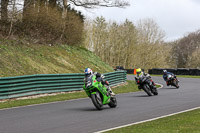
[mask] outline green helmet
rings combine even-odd
[[[140,68],[136,69],[137,76],[138,74],[139,76],[143,73],[142,72],[141,68]]]

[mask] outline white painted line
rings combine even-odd
[[[163,88],[163,86],[164,85],[157,83],[154,84],[162,86],[158,88],[157,89]]]
[[[178,112],[166,115],[154,118],[142,121],[132,123],[125,125],[120,126],[108,129],[107,129],[100,131],[94,132],[97,133],[103,133],[104,132],[113,130],[121,128],[130,126],[142,123],[151,121],[163,118],[171,116],[178,114],[184,113],[190,111],[198,109],[200,109],[200,107],[196,107],[191,109],[190,109]]]

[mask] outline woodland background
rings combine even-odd
[[[94,0],[48,0],[0,0],[0,39],[17,40],[20,42],[16,45],[26,44],[37,45],[58,45],[62,44],[79,47],[84,47],[91,51],[101,58],[105,62],[111,66],[122,66],[127,69],[140,67],[145,69],[156,68],[200,68],[200,30],[188,33],[180,39],[169,42],[165,42],[165,33],[153,19],[149,18],[141,20],[136,23],[134,23],[127,19],[125,22],[119,23],[112,21],[105,20],[105,17],[100,16],[93,20],[87,19],[82,15],[82,13],[73,9],[71,5],[80,6],[87,8],[93,8],[100,6],[112,7],[113,6],[122,8],[128,6],[129,2],[117,0],[111,3],[110,1]]]

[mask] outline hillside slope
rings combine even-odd
[[[85,68],[89,67],[93,69],[93,71],[97,71],[103,73],[114,71],[109,65],[103,62],[100,58],[96,56],[91,52],[83,48],[64,45],[57,45],[51,46],[53,45],[25,44],[21,44],[16,41],[0,40],[0,77],[17,76],[23,75],[42,74],[75,73],[83,73]]]

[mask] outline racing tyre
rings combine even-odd
[[[174,80],[173,83],[176,88],[179,88],[178,81]]]
[[[143,89],[148,95],[148,96],[152,96],[151,92],[150,91],[149,86],[145,85],[144,84]]]
[[[98,110],[102,110],[102,100],[100,95],[98,91],[97,90],[96,94],[92,94],[91,97],[92,101],[94,105]]]
[[[158,95],[158,92],[156,87],[154,87],[153,90],[153,92],[151,92],[155,95]]]
[[[114,108],[117,106],[117,102],[116,97],[112,97],[111,96],[110,101],[109,105],[108,103],[109,107]]]

